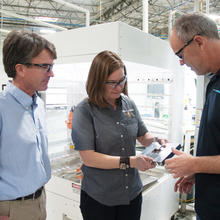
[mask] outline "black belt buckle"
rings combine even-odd
[[[40,188],[32,194],[28,195],[24,197],[20,197],[14,200],[25,200],[32,199],[32,200],[36,199],[41,196],[43,188],[43,186]]]

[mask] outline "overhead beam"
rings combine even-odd
[[[51,27],[59,30],[68,30],[68,29],[61,27],[57,25],[52,24],[45,22],[41,22],[43,21],[36,20],[32,18],[21,15],[8,11],[1,9],[0,8],[0,12],[7,15],[14,17],[20,18],[30,22],[39,24],[43,26]]]
[[[62,4],[70,8],[72,8],[76,10],[80,11],[86,14],[86,26],[89,26],[90,24],[90,14],[89,10],[86,9],[70,3],[66,2],[62,0],[51,0],[56,2],[58,2],[56,3]]]

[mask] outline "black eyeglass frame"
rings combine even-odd
[[[114,88],[115,88],[119,85],[126,82],[127,78],[127,77],[125,74],[124,77],[120,80],[117,82],[115,82],[111,81],[113,82],[109,81],[105,82],[105,84],[112,86]]]
[[[180,54],[188,45],[190,45],[190,43],[194,41],[194,37],[197,35],[194,35],[193,38],[186,42],[183,47],[178,50],[175,54],[177,56],[181,59],[183,59],[183,55],[182,57]]]
[[[29,66],[36,66],[44,69],[48,69],[47,70],[46,72],[50,72],[53,68],[54,64],[49,64],[43,63],[43,64],[29,63],[24,63],[24,65]]]

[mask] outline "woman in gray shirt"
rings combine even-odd
[[[83,172],[83,177],[81,189],[81,196],[80,207],[84,220],[139,220],[141,215],[142,193],[142,185],[138,171],[139,170],[143,171],[155,167],[155,164],[151,158],[144,155],[135,156],[135,150],[136,138],[143,145],[148,146],[155,140],[148,131],[141,118],[134,102],[127,97],[127,78],[125,66],[117,54],[110,51],[104,51],[96,55],[91,65],[86,87],[88,98],[84,99],[75,109],[72,126],[72,137],[75,148],[79,152],[83,162],[82,170]],[[163,143],[164,139],[159,141]]]

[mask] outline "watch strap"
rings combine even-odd
[[[120,157],[120,161],[119,168],[122,169],[126,169],[130,168],[130,157],[126,156],[122,156]]]

